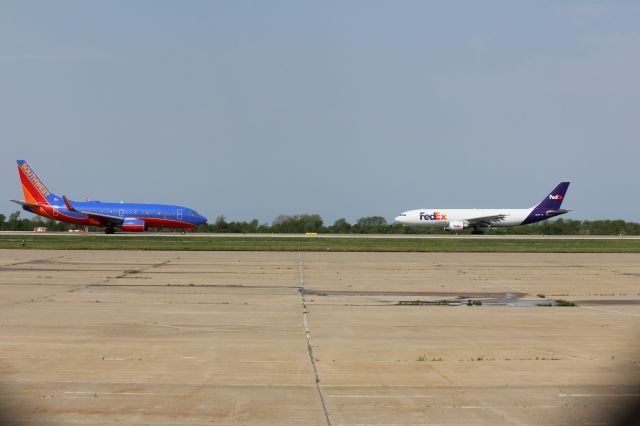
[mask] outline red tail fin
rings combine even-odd
[[[18,171],[26,202],[36,204],[45,205],[51,205],[51,203],[55,197],[47,188],[37,175],[31,168],[25,160],[17,160],[18,167]]]

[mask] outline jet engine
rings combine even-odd
[[[450,221],[448,226],[446,229],[450,231],[454,231],[463,230],[464,226],[464,222],[462,221]]]
[[[144,220],[134,219],[127,218],[126,220],[125,218],[121,226],[121,227],[123,231],[134,232],[141,232],[145,231],[145,224]]]

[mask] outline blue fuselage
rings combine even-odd
[[[104,203],[96,201],[84,202],[72,202],[74,209],[79,211],[70,211],[61,199],[59,203],[53,203],[46,213],[33,211],[30,206],[22,206],[25,210],[48,217],[55,220],[79,224],[101,226],[118,225],[120,219],[143,220],[146,228],[153,227],[165,227],[190,229],[198,225],[206,223],[207,218],[199,214],[194,210],[187,207],[175,205],[126,203]],[[86,213],[104,216],[104,219],[98,220],[93,216]],[[109,217],[115,218],[111,221]]]

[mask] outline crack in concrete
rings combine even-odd
[[[300,251],[298,254],[299,260],[299,276],[300,288],[301,302],[303,310],[303,316],[304,328],[307,341],[307,345],[308,353],[315,378],[316,388],[321,404],[327,425],[331,426],[331,422],[325,399],[320,384],[320,380],[319,373],[316,362],[313,347],[311,343],[311,335],[308,318],[308,313],[306,305],[304,281],[303,276],[302,259]]]
[[[165,265],[171,262],[171,259],[148,266],[145,268],[133,270],[126,270],[121,274],[115,277],[108,277],[99,282],[86,284],[63,291],[71,293],[88,288],[106,285],[113,279],[125,278],[130,275],[143,272],[149,269],[151,269]],[[14,306],[31,303],[35,303],[48,300],[61,292],[56,291],[52,294],[36,297],[26,300],[18,301],[11,304]],[[45,259],[37,263],[48,262],[54,259],[65,257],[63,256],[56,257]],[[23,262],[26,263],[32,263],[35,261]]]
[[[61,259],[65,257],[64,255],[59,255],[61,256],[56,256],[48,258],[42,259],[35,259],[23,261],[20,261],[0,266],[0,270],[7,269],[11,271],[16,270],[12,266],[29,265],[47,264],[57,259]],[[25,268],[26,271],[31,269]],[[37,271],[37,268],[32,270]]]
[[[106,285],[113,279],[120,279],[125,278],[131,275],[141,273],[154,268],[158,267],[163,266],[171,262],[171,259],[139,269],[132,269],[123,271],[121,274],[114,277],[108,277],[101,281],[94,283],[85,284],[81,286],[68,290],[68,292],[74,292],[88,288]]]

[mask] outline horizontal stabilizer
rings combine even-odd
[[[23,206],[34,207],[40,207],[40,205],[36,203],[31,203],[23,201],[17,200],[9,200],[15,203]]]
[[[568,212],[572,210],[564,209],[558,209],[554,210],[549,210],[545,213],[547,217],[552,217],[557,216],[568,213]]]

